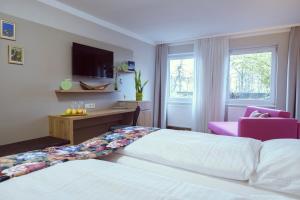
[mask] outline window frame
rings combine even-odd
[[[260,106],[275,106],[276,102],[276,95],[277,73],[277,65],[278,53],[277,55],[278,50],[277,46],[267,46],[262,47],[245,48],[235,49],[231,49],[229,53],[229,64],[227,78],[227,88],[226,101],[226,105],[235,106],[255,105]],[[264,52],[271,52],[272,54],[271,73],[270,94],[270,98],[269,100],[249,99],[230,99],[230,61],[231,55],[238,55],[256,53],[262,53]]]
[[[192,104],[193,98],[194,97],[188,98],[171,98],[170,95],[170,60],[183,59],[194,59],[194,63],[193,70],[195,73],[195,66],[196,62],[195,58],[194,53],[180,53],[178,54],[169,54],[167,60],[167,102],[173,104]],[[195,76],[194,78],[194,85],[195,83]],[[194,92],[193,90],[193,94],[194,96]]]

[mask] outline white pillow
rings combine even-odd
[[[250,184],[259,187],[281,192],[292,194],[300,196],[300,140],[294,139],[278,139],[274,140],[265,141],[261,150],[260,159],[256,172],[253,177],[250,178]]]
[[[125,155],[126,155],[159,163],[196,172],[214,176],[238,180],[248,180],[250,176],[255,170],[258,160],[258,156],[261,145],[260,141],[254,139],[224,136],[220,136],[196,132],[171,130],[167,129],[163,129],[152,133],[140,139],[118,152]]]
[[[270,114],[268,113],[260,113],[260,112],[256,110],[252,112],[249,116],[251,118],[266,118],[270,117]]]
[[[260,113],[260,112],[256,110],[252,112],[249,116],[251,118],[258,117],[263,113]]]

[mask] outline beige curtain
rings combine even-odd
[[[167,88],[167,64],[168,50],[168,46],[165,44],[159,44],[161,45],[157,45],[156,50],[155,73],[155,88],[154,95],[154,125],[155,127],[166,128],[167,114],[166,98]]]
[[[287,111],[291,112],[293,116],[294,117],[300,119],[300,27],[298,26],[299,27],[294,27],[291,29],[289,41],[288,65],[287,82],[287,103],[286,107]]]

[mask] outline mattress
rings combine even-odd
[[[298,199],[297,197],[293,196],[266,190],[253,187],[248,185],[247,181],[238,181],[220,178],[204,175],[185,170],[167,166],[160,164],[152,162],[123,155],[117,153],[106,157],[105,156],[104,160],[121,164],[127,166],[147,171],[154,173],[158,175],[165,176],[176,180],[198,185],[210,188],[213,188],[221,192],[226,192],[235,194],[259,200],[260,199],[286,199],[284,198]]]
[[[46,200],[83,200],[87,199],[102,200],[163,200],[193,200],[197,199],[214,200],[238,200],[259,199],[252,195],[251,197],[244,197],[233,193],[220,191],[217,189],[189,183],[174,179],[147,171],[115,163],[98,160],[80,160],[63,163],[23,176],[9,180],[0,184],[0,200],[37,200],[41,199]],[[270,196],[265,195],[263,199],[283,199],[278,197]]]

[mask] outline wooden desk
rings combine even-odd
[[[71,144],[78,144],[89,139],[100,135],[108,131],[111,126],[131,124],[133,119],[133,115],[136,109],[108,109],[106,110],[101,110],[93,112],[88,113],[88,115],[84,116],[79,116],[63,117],[59,115],[53,116],[49,116],[49,132],[50,136],[59,138],[69,140]]]

